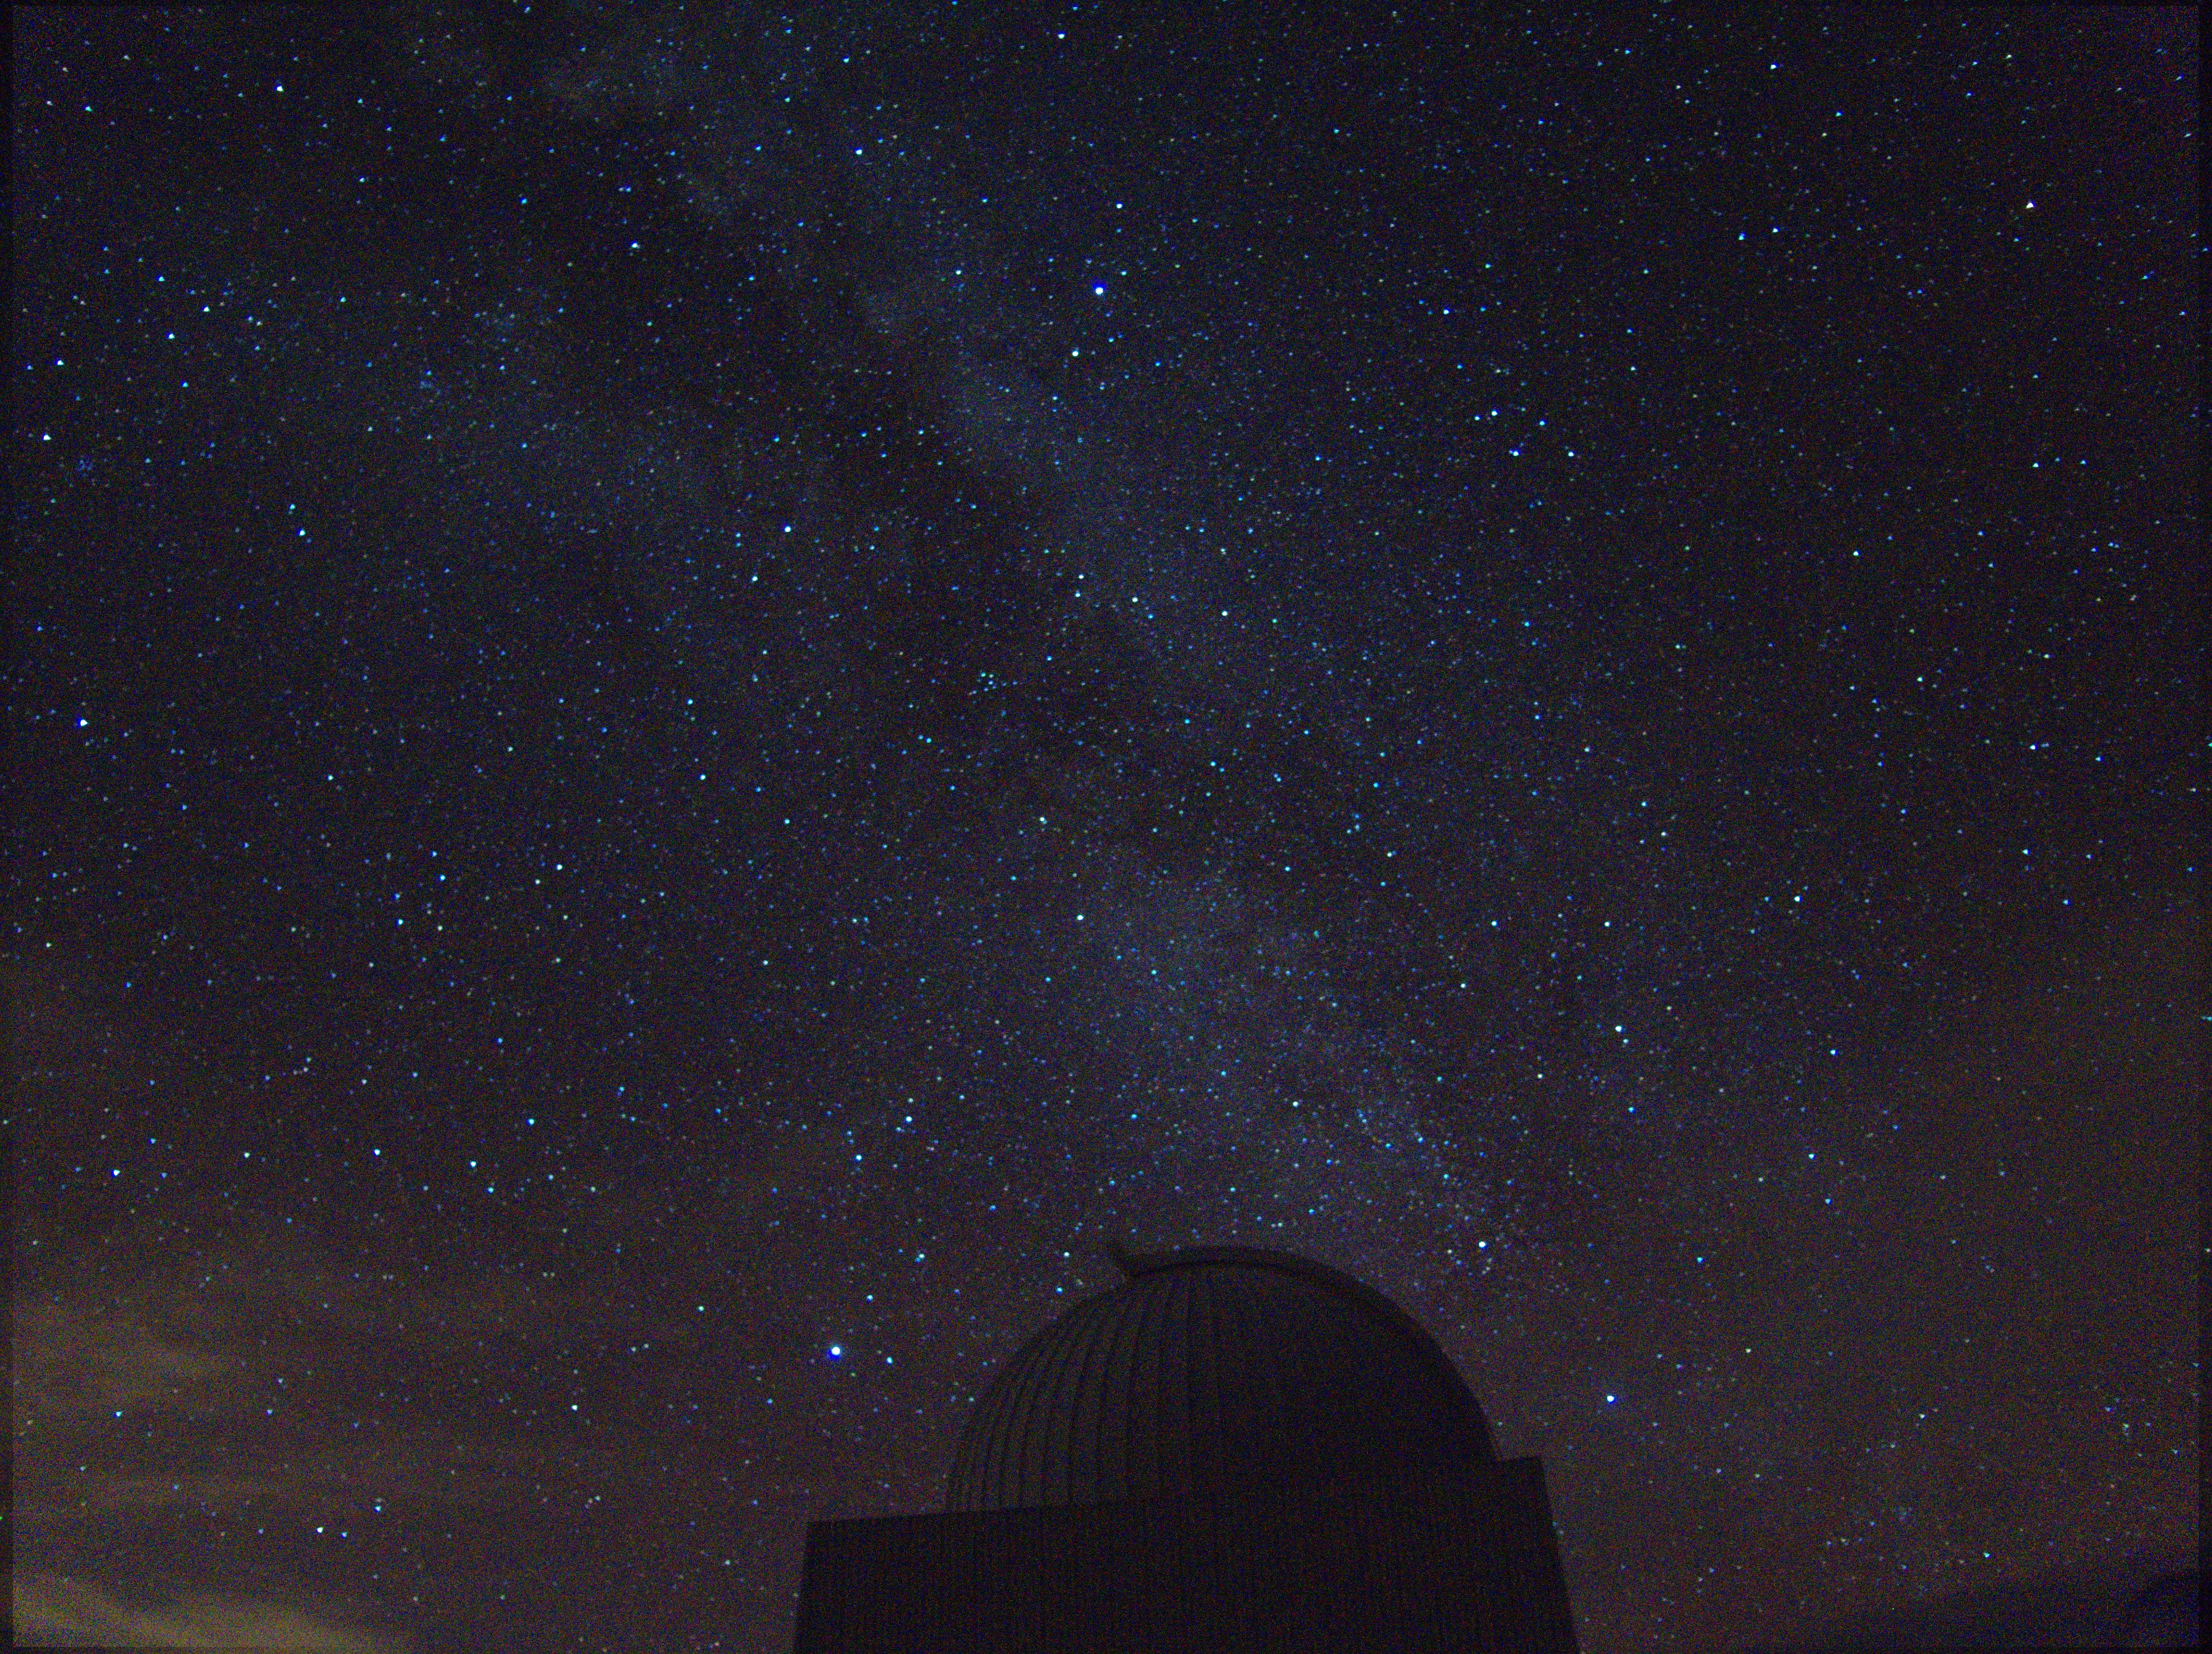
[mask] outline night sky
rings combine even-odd
[[[382,1653],[788,1647],[806,1521],[935,1510],[969,1403],[1024,1338],[1117,1276],[1103,1244],[1279,1246],[1352,1272],[1432,1329],[1513,1452],[1544,1456],[1583,1649],[1725,1648],[2056,1586],[2117,1602],[2197,1544],[2197,26],[2192,8],[1431,15],[1279,4],[1122,14],[971,5],[408,5],[14,11],[15,1575],[20,1635],[136,1646],[204,1637]]]

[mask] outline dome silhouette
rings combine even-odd
[[[971,1408],[946,1481],[945,1508],[923,1515],[821,1517],[808,1524],[793,1654],[1278,1654],[1292,1648],[1323,1654],[1573,1654],[1577,1642],[1542,1459],[1498,1456],[1488,1423],[1456,1368],[1420,1324],[1383,1295],[1329,1266],[1269,1249],[1214,1245],[1141,1256],[1109,1244],[1122,1280],[1068,1310],[1005,1359]]]
[[[1031,1338],[1009,1359],[973,1409],[948,1480],[947,1511],[1062,1505],[1347,1480],[1436,1481],[1462,1490],[1497,1460],[1488,1426],[1458,1371],[1420,1326],[1389,1299],[1342,1273],[1285,1252],[1218,1245],[1136,1256],[1111,1247],[1126,1280],[1075,1307]]]

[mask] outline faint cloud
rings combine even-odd
[[[14,1582],[15,1633],[21,1646],[60,1647],[88,1644],[128,1649],[196,1649],[234,1648],[294,1651],[298,1654],[411,1654],[416,1644],[408,1636],[350,1625],[340,1616],[280,1602],[190,1594],[165,1607],[132,1607],[93,1583],[63,1576],[30,1574]]]
[[[234,1371],[234,1360],[206,1348],[165,1338],[143,1324],[53,1304],[21,1305],[16,1311],[15,1329],[19,1365],[18,1415],[69,1419],[120,1408],[198,1408],[204,1407],[211,1384]]]

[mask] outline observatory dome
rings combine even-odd
[[[1437,1481],[1463,1488],[1497,1465],[1488,1424],[1456,1368],[1416,1321],[1381,1294],[1334,1269],[1284,1252],[1240,1247],[1205,1247],[1136,1256],[1114,1247],[1123,1282],[1075,1306],[1024,1344],[1003,1367],[973,1409],[948,1481],[948,1512],[1083,1505],[1350,1478]]]

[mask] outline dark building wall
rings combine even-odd
[[[1300,1654],[1388,1649],[1418,1654],[1499,1650],[1572,1651],[1575,1646],[1539,1460],[1511,1461],[1476,1494],[1437,1483],[1335,1483],[1291,1490],[1205,1493],[1114,1503],[814,1523],[809,1530],[795,1647],[798,1654]]]
[[[1574,1651],[1577,1647],[1569,1595],[1541,1459],[1534,1455],[1502,1461],[1498,1467],[1505,1488],[1502,1502],[1509,1566],[1518,1582],[1531,1616],[1531,1648]]]

